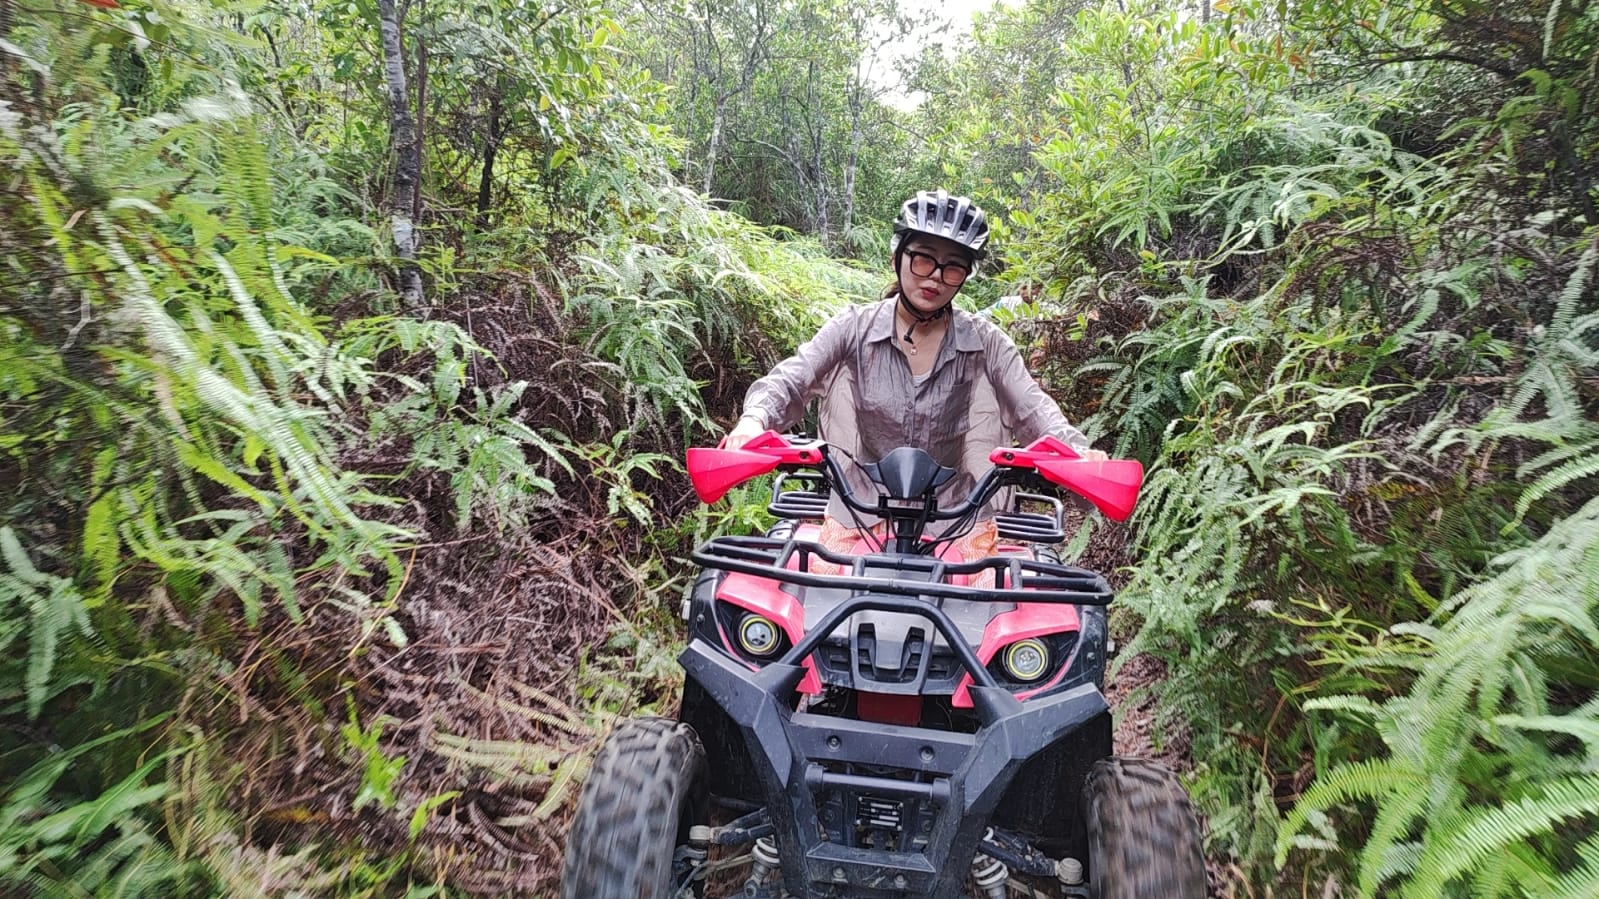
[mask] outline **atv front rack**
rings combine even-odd
[[[871,554],[858,556],[830,551],[812,541],[746,536],[725,536],[710,540],[692,553],[693,560],[704,567],[747,574],[798,586],[846,590],[852,595],[869,594],[1013,603],[1054,603],[1107,606],[1113,597],[1110,587],[1100,574],[1079,567],[1040,561],[1021,554],[1000,556],[962,563],[944,561],[933,557]],[[970,580],[985,572],[992,572],[994,587],[979,587],[950,582],[958,575]],[[817,558],[842,568],[845,573],[825,574],[810,570]]]

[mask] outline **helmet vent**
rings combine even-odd
[[[989,231],[984,213],[968,197],[952,195],[941,189],[936,191],[921,191],[904,203],[895,227],[893,247],[896,251],[907,234],[922,233],[950,240],[968,249],[975,258],[982,258]]]

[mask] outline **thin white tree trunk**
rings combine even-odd
[[[856,196],[856,180],[860,149],[864,137],[862,125],[865,85],[857,78],[849,87],[850,126],[849,147],[845,162],[843,176],[843,209],[839,234],[847,241],[852,228]]]
[[[400,290],[407,307],[421,306],[423,297],[420,271],[414,263],[421,239],[413,218],[420,176],[420,155],[417,151],[417,132],[411,113],[406,82],[399,18],[394,0],[377,0],[385,64],[385,74],[391,114],[391,141],[394,157],[390,206],[392,237],[396,255],[400,260]]]
[[[711,194],[715,169],[719,153],[725,115],[725,100],[719,100],[715,109],[704,170],[702,191],[707,195]]]

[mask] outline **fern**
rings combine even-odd
[[[194,877],[193,865],[182,863],[155,839],[140,815],[169,792],[166,784],[148,780],[171,759],[162,755],[151,759],[99,794],[68,803],[56,802],[60,781],[75,764],[81,764],[85,756],[159,723],[158,719],[138,728],[115,731],[41,760],[22,773],[0,801],[0,886],[59,894],[138,897],[171,895],[184,890]]]
[[[1428,653],[1431,657],[1411,692],[1383,703],[1373,718],[1391,757],[1334,767],[1300,800],[1278,846],[1279,860],[1288,852],[1290,835],[1316,810],[1323,810],[1351,798],[1377,798],[1379,815],[1361,854],[1362,894],[1374,894],[1390,841],[1420,831],[1422,851],[1389,873],[1404,878],[1403,896],[1443,896],[1449,884],[1463,880],[1496,895],[1492,882],[1534,882],[1553,876],[1559,840],[1569,822],[1599,819],[1599,782],[1591,767],[1598,735],[1589,706],[1556,714],[1548,706],[1542,661],[1558,654],[1590,659],[1599,648],[1599,629],[1592,617],[1599,604],[1599,502],[1593,500],[1534,544],[1501,558],[1499,574],[1469,589],[1439,611],[1444,620]],[[1354,788],[1372,770],[1412,772],[1432,785],[1409,798],[1377,796]],[[1572,734],[1588,747],[1585,765],[1566,765],[1541,742],[1522,739],[1521,732]],[[1477,773],[1513,763],[1516,778],[1482,781]],[[1514,870],[1499,867],[1507,855],[1519,859]],[[1527,646],[1541,647],[1534,656],[1523,651]]]
[[[751,333],[776,332],[784,343],[795,343],[818,325],[827,311],[846,299],[873,296],[880,285],[872,276],[776,241],[768,234],[707,206],[700,198],[679,189],[654,190],[635,185],[647,193],[637,199],[656,211],[648,220],[593,239],[579,259],[583,270],[566,289],[567,310],[579,318],[589,351],[613,368],[632,402],[636,430],[660,427],[670,419],[699,423],[704,417],[699,385],[691,373],[696,359],[713,368],[722,361],[706,357],[711,346],[727,346],[742,360],[752,359]],[[770,297],[804,296],[805,302],[770,302]],[[819,284],[839,289],[818,294]]]
[[[24,679],[27,715],[31,719],[37,718],[49,693],[61,641],[77,633],[86,635],[90,630],[87,608],[83,597],[69,580],[39,572],[32,564],[11,527],[0,527],[0,557],[9,573],[0,571],[0,623],[12,618],[12,604],[22,606],[27,619],[28,652]],[[0,631],[0,650],[23,632],[23,627],[13,625]]]
[[[1312,812],[1352,800],[1369,800],[1412,795],[1425,790],[1426,778],[1417,772],[1403,768],[1389,761],[1377,760],[1351,763],[1338,768],[1321,778],[1304,794],[1292,813],[1284,820],[1284,832],[1289,833],[1306,825]],[[1277,863],[1282,864],[1286,859],[1286,846],[1279,844]]]
[[[1507,527],[1518,525],[1534,505],[1552,495],[1573,487],[1580,481],[1599,476],[1599,427],[1588,421],[1572,422],[1565,435],[1573,442],[1561,445],[1524,465],[1521,472],[1523,476],[1554,466],[1527,487],[1518,499],[1515,507],[1516,517]]]
[[[1546,890],[1551,899],[1582,899],[1599,893],[1599,837],[1592,837],[1584,842],[1575,849],[1580,862],[1575,869],[1557,877],[1547,884]]]
[[[1520,798],[1502,807],[1479,810],[1451,833],[1447,830],[1431,841],[1413,876],[1410,894],[1422,896],[1437,895],[1442,885],[1466,872],[1481,867],[1489,857],[1526,842],[1531,836],[1547,833],[1568,822],[1599,815],[1599,778],[1590,776],[1575,779],[1551,781],[1541,784],[1537,796]]]

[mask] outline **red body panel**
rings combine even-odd
[[[1075,606],[1050,603],[1023,604],[990,620],[976,653],[979,659],[986,666],[1001,648],[1017,640],[1080,630],[1080,622]],[[799,600],[782,589],[778,582],[735,572],[725,577],[716,598],[776,621],[793,644],[804,636],[805,610]],[[821,693],[821,682],[811,658],[802,662],[806,672],[797,689],[804,694],[815,695]],[[969,688],[973,678],[967,673],[952,696],[952,705],[959,708],[972,708]],[[1068,666],[1062,664],[1055,677],[1017,695],[1023,700],[1051,686],[1063,676]],[[892,717],[867,719],[901,723],[893,716],[909,716],[910,709],[880,704],[882,714]],[[815,540],[820,529],[815,525],[803,525],[794,536],[801,540]],[[871,553],[874,549],[863,537],[849,551],[853,554]],[[723,632],[724,648],[736,658],[730,638]],[[797,557],[789,560],[788,568],[797,568]],[[950,561],[960,561],[951,550]],[[951,581],[965,581],[964,576],[956,576]],[[916,715],[920,715],[920,701],[918,697]]]
[[[791,644],[800,642],[804,635],[804,610],[798,599],[782,590],[778,582],[733,571],[724,578],[716,597],[748,611],[765,616],[778,624],[786,634]],[[807,694],[821,693],[821,683],[812,660],[807,657],[802,663],[807,672],[798,686],[799,692]],[[728,636],[723,632],[724,648],[736,658],[740,658],[733,650]]]
[[[1020,603],[1014,609],[993,618],[985,629],[983,638],[976,651],[979,660],[986,666],[1001,648],[1018,640],[1080,630],[1080,621],[1075,606],[1050,603]],[[973,679],[969,673],[963,676],[952,697],[952,706],[959,708],[971,708],[972,704],[969,689]],[[1017,693],[1018,698],[1023,700],[1051,686],[1063,676],[1069,666],[1062,664],[1054,677],[1031,689]]]

